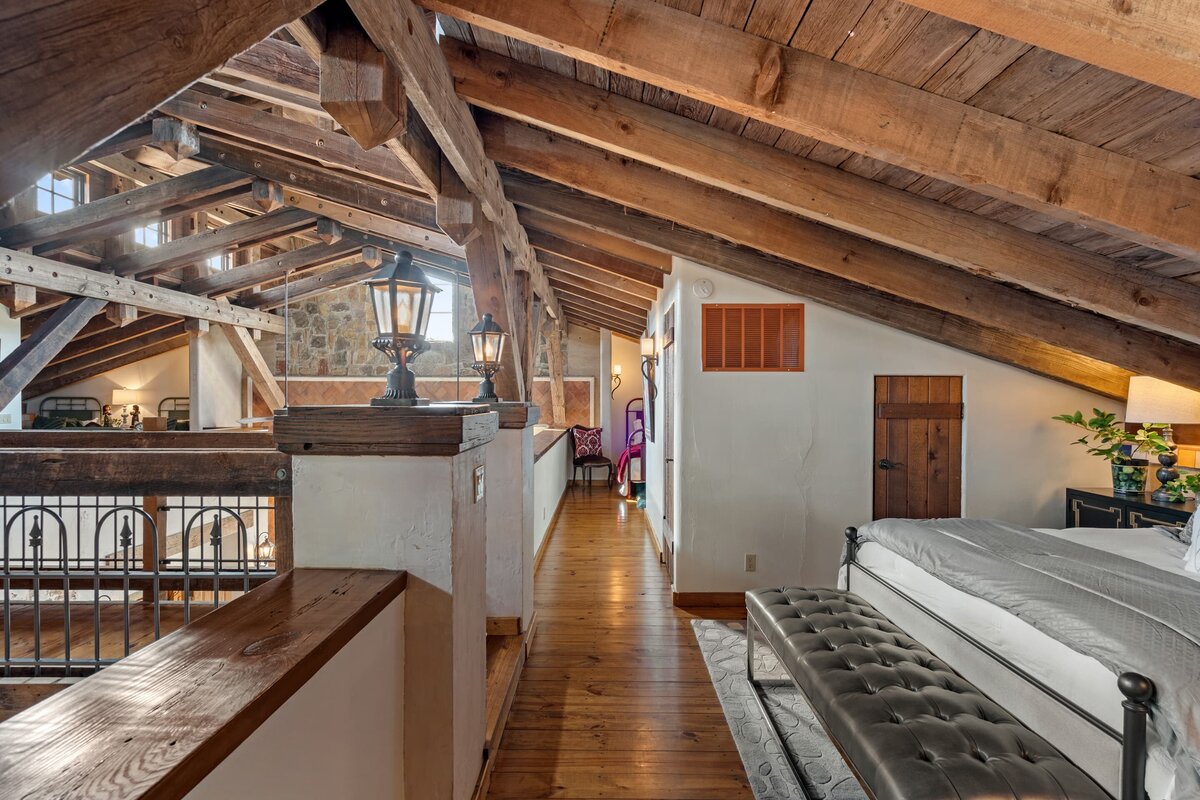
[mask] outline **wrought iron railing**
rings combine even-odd
[[[3,655],[0,672],[5,677],[25,675],[86,675],[101,669],[275,575],[275,502],[271,497],[24,497],[0,497],[0,519],[2,523]]]

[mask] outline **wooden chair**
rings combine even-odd
[[[576,448],[576,430],[587,430],[586,426],[575,425],[568,429],[573,462],[573,468],[571,486],[574,486],[577,473],[582,470],[584,477],[589,489],[591,488],[591,471],[597,468],[608,468],[608,489],[612,488],[614,476],[614,464],[609,458],[603,455],[590,455],[579,457],[575,456]]]

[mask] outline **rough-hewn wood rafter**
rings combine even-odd
[[[543,275],[512,204],[507,201],[495,166],[487,156],[468,108],[455,94],[452,79],[435,40],[424,21],[423,13],[409,0],[350,0],[349,4],[369,36],[400,70],[410,99],[448,160],[464,183],[479,200],[484,213],[497,227],[505,246],[512,254],[518,268],[530,272],[534,290],[553,317],[560,317],[554,295]]]
[[[1082,223],[1188,258],[1200,258],[1200,181],[992,113],[659,4],[625,0],[428,0],[434,10],[731,111],[1068,220]]]
[[[837,276],[732,244],[705,233],[694,230],[558,186],[518,176],[506,176],[506,192],[518,204],[651,247],[660,248],[742,278],[824,303],[831,307],[935,341],[1106,395],[1123,398],[1127,392],[1129,371],[1043,342],[1021,327],[996,329],[926,306],[893,297]],[[1114,336],[1111,345],[1121,344]],[[1168,338],[1162,346],[1170,347]]]
[[[785,152],[648,105],[448,39],[441,40],[461,95],[477,105],[768,205],[1053,297],[1115,318],[1200,341],[1200,319],[1192,312],[1200,306],[1200,288],[1143,270],[1135,270],[1102,256]]]
[[[812,223],[742,197],[700,185],[687,180],[512,121],[492,117],[480,122],[490,153],[500,161],[536,175],[740,244],[998,329],[1019,330],[1056,346],[1189,386],[1200,386],[1200,346],[1141,329],[839,231]]]
[[[283,0],[266,4],[253,0],[215,0],[202,5],[154,0],[116,0],[99,3],[89,0],[68,0],[52,3],[25,2],[6,5],[0,13],[0,106],[5,112],[0,131],[0,205],[45,173],[66,164],[233,56],[314,7],[318,0]]]

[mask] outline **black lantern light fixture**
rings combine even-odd
[[[414,262],[411,252],[402,251],[384,264],[369,278],[362,283],[368,287],[375,318],[377,335],[371,345],[388,355],[394,366],[387,375],[387,388],[383,396],[371,400],[372,405],[395,406],[413,406],[428,403],[417,397],[414,375],[408,366],[412,359],[428,348],[425,336],[435,293],[440,291]]]
[[[475,360],[471,367],[483,377],[479,387],[479,394],[473,402],[482,403],[499,402],[492,378],[502,368],[500,363],[507,335],[495,321],[490,313],[485,313],[480,321],[469,333],[471,339]]]

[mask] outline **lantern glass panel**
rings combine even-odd
[[[420,330],[416,325],[420,313],[422,287],[410,284],[396,283],[394,296],[388,283],[371,284],[373,302],[379,334],[383,336],[412,335]],[[424,312],[424,322],[428,322],[428,307]]]
[[[485,331],[477,333],[472,336],[472,343],[475,361],[479,363],[495,364],[499,362],[503,350],[504,336],[502,332],[496,331]]]

